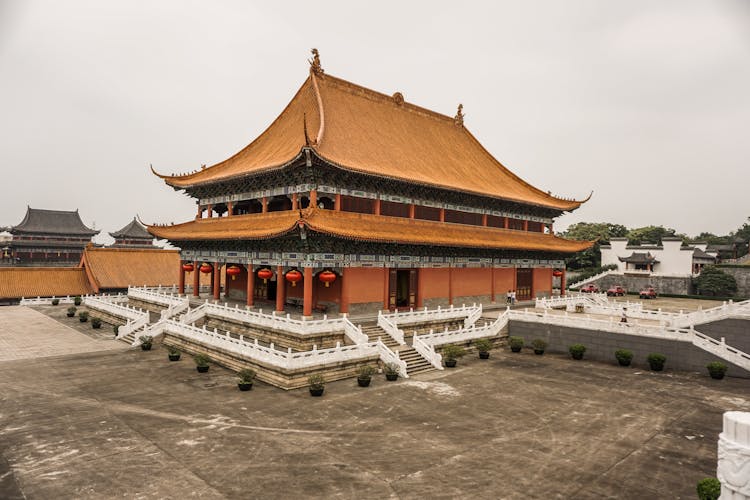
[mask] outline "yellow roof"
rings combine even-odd
[[[0,298],[43,297],[84,295],[92,292],[86,276],[84,270],[80,268],[33,267],[0,267]]]
[[[170,286],[178,283],[180,258],[178,250],[114,248],[86,248],[82,257],[81,264],[86,270],[89,278],[97,292],[102,288],[107,289],[126,288],[130,286],[154,286],[161,285]]]
[[[490,154],[458,120],[405,102],[400,98],[379,93],[330,75],[312,72],[292,100],[271,125],[253,142],[233,156],[215,165],[190,174],[171,176],[159,175],[172,187],[185,188],[279,168],[294,160],[306,145],[311,146],[318,156],[339,167],[372,175],[514,201],[566,211],[575,209],[584,202],[557,198],[530,185],[511,172]]]
[[[342,238],[375,242],[479,248],[525,250],[571,253],[589,248],[594,242],[566,240],[550,234],[412,219],[309,208],[301,211],[286,211],[215,218],[199,219],[172,226],[148,226],[149,232],[159,238],[164,238],[174,241],[205,240],[264,239],[286,234],[301,224],[314,231]]]

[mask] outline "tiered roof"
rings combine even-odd
[[[218,218],[198,219],[181,224],[166,226],[148,226],[149,233],[173,241],[206,240],[244,240],[273,238],[289,233],[303,226],[312,231],[345,239],[389,243],[397,242],[407,244],[498,249],[515,249],[572,253],[589,248],[593,242],[568,240],[549,234],[412,219],[327,210],[312,207],[299,211],[285,211]]]
[[[27,206],[27,212],[23,220],[17,225],[12,227],[9,231],[13,234],[52,234],[82,236],[92,237],[100,232],[84,225],[77,210],[73,211],[66,211],[35,209]]]
[[[153,237],[139,221],[134,217],[132,221],[129,224],[117,231],[109,233],[110,236],[116,239],[137,239],[152,240]]]
[[[300,156],[303,148],[308,147],[320,158],[340,168],[375,176],[565,211],[575,210],[584,202],[559,198],[534,187],[514,174],[491,155],[464,126],[461,109],[455,117],[440,114],[404,101],[400,93],[389,96],[313,69],[310,75],[287,106],[271,125],[253,142],[233,156],[219,163],[196,172],[183,175],[160,175],[171,187],[190,188],[282,168]]]

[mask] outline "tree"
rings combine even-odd
[[[703,269],[700,275],[692,281],[697,290],[700,295],[715,296],[720,296],[725,297],[734,295],[737,290],[737,285],[734,277],[713,266],[710,266]]]
[[[561,235],[567,239],[592,241],[597,240],[593,247],[572,256],[566,260],[566,266],[570,269],[578,269],[596,267],[601,266],[601,259],[600,242],[608,242],[611,237],[624,237],[627,233],[627,228],[621,224],[580,222],[572,225]]]
[[[662,226],[647,226],[643,227],[632,229],[626,234],[630,245],[639,245],[643,243],[648,243],[659,244],[664,237],[674,237],[676,232],[674,229],[669,228],[665,228]]]

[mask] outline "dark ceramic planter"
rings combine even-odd
[[[445,360],[445,366],[448,367],[455,367],[457,362],[455,359],[451,359],[453,360]]]
[[[141,348],[143,351],[147,351],[151,350],[152,346],[151,344],[141,344]]]
[[[362,379],[364,378],[358,378],[357,380],[359,388],[360,387],[367,387],[370,385],[371,379],[369,376],[368,378]]]
[[[66,313],[67,317],[71,318],[74,317],[75,313]]]
[[[631,362],[631,360],[622,359],[618,359],[618,362],[620,366],[626,367],[630,366]]]
[[[658,372],[663,371],[664,365],[663,363],[650,363],[650,367],[652,371],[656,371]]]
[[[179,361],[180,359],[180,354],[174,355],[169,354],[168,357],[169,361]]]
[[[710,377],[713,379],[719,380],[723,379],[725,375],[725,371],[709,371]]]
[[[197,371],[200,373],[204,373],[208,372],[209,368],[208,364],[207,366],[196,366]]]
[[[79,321],[82,323],[86,322],[89,320],[85,317],[79,317]]]
[[[537,355],[543,355],[545,351],[544,349],[534,349],[534,354]]]
[[[318,397],[322,396],[324,392],[324,388],[317,388],[319,389],[310,388],[309,391],[310,391],[310,395],[314,397]]]
[[[397,373],[393,374],[386,373],[386,379],[389,381],[395,381],[398,379],[398,375]]]
[[[522,347],[511,347],[511,351],[515,353],[517,353],[521,352]]]
[[[577,360],[582,360],[583,358],[583,353],[571,353],[572,359]]]
[[[252,389],[253,385],[253,383],[243,383],[241,382],[237,384],[240,391],[248,391]]]
[[[100,324],[96,325],[97,324],[92,324],[92,328],[96,329],[100,329],[101,327],[101,325]]]
[[[479,358],[482,359],[489,359],[490,353],[488,352],[479,352]]]

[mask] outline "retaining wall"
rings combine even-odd
[[[695,325],[695,329],[700,332],[717,340],[725,337],[725,343],[746,353],[750,353],[750,320],[734,318],[730,318],[703,324]]]

